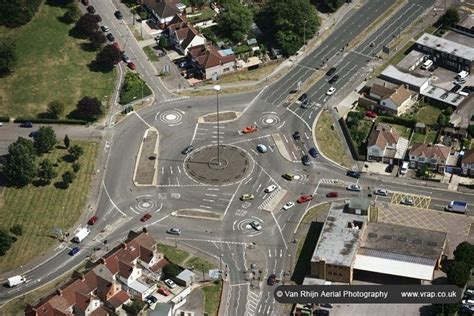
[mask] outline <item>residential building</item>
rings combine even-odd
[[[393,130],[391,126],[386,124],[378,124],[372,131],[368,138],[367,147],[367,161],[378,161],[393,164],[397,164],[399,160],[403,160],[409,143],[408,139],[399,136],[397,132]]]
[[[441,144],[430,144],[414,143],[410,149],[409,154],[410,168],[415,168],[419,169],[424,165],[426,165],[428,169],[436,171],[442,173],[445,169],[446,163],[450,153],[450,147],[445,146]]]
[[[157,26],[161,28],[165,28],[172,20],[175,15],[180,13],[182,11],[178,7],[176,1],[170,1],[148,0],[141,0],[141,3],[146,10],[150,13],[151,18]]]
[[[188,50],[192,47],[206,44],[206,38],[198,32],[186,19],[183,15],[177,13],[170,22],[167,30],[169,38],[171,42],[175,47],[177,51],[184,55],[188,55]]]
[[[465,150],[462,158],[461,163],[462,174],[466,176],[474,176],[474,150]]]
[[[401,85],[396,88],[390,88],[385,85],[381,85],[375,82],[370,89],[368,96],[361,96],[359,100],[359,104],[366,105],[367,102],[363,99],[371,99],[367,100],[370,105],[371,110],[376,110],[382,114],[399,115],[407,111],[412,103],[412,97],[410,91],[403,85]]]
[[[199,45],[189,49],[189,57],[198,70],[200,74],[201,79],[205,80],[208,79],[218,79],[221,75],[232,72],[236,70],[236,58],[234,54],[227,55],[223,55],[219,52],[215,46],[211,45]]]

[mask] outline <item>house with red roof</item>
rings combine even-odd
[[[428,169],[437,171],[442,173],[445,169],[446,164],[450,154],[451,148],[447,146],[440,144],[428,144],[414,143],[410,149],[409,154],[410,168],[415,168],[419,169],[424,165],[426,165]]]
[[[237,67],[236,58],[234,54],[227,55],[221,54],[215,46],[211,45],[207,45],[202,45],[196,46],[189,49],[188,56],[192,62],[195,67],[199,71],[201,79],[204,80],[214,78],[218,79],[221,75],[229,73],[235,71]]]
[[[184,55],[188,55],[188,50],[192,47],[205,44],[206,40],[204,36],[197,31],[192,24],[187,21],[185,17],[181,14],[176,14],[170,22],[167,28],[167,32],[171,42],[175,47],[177,51]]]
[[[474,150],[465,150],[462,158],[461,163],[462,174],[466,176],[474,176]]]

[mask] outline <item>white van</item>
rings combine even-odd
[[[469,73],[466,71],[463,71],[459,72],[455,78],[458,81],[464,79],[468,76]]]
[[[406,162],[403,162],[399,172],[401,175],[405,175],[407,173],[408,169],[408,164],[410,163]]]
[[[427,60],[422,64],[421,69],[425,70],[429,68],[433,65],[433,61],[429,59]]]

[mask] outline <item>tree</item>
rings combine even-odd
[[[444,114],[440,113],[438,117],[437,122],[441,127],[443,127],[447,126],[448,122],[448,119]]]
[[[75,174],[70,171],[66,171],[62,176],[63,184],[65,188],[68,188],[71,183],[72,183],[75,178]]]
[[[79,37],[83,38],[87,38],[91,36],[94,32],[96,32],[99,28],[100,17],[97,15],[89,14],[89,13],[80,17],[78,21],[76,23],[74,29],[75,34]]]
[[[444,112],[445,112],[445,115],[450,116],[453,114],[453,108],[451,107],[447,107]]]
[[[474,268],[474,245],[466,241],[464,241],[457,246],[454,252],[454,257],[456,261],[461,261],[466,262],[469,266],[470,268]]]
[[[455,261],[450,264],[447,274],[447,277],[450,284],[456,285],[462,288],[464,287],[469,278],[470,274],[470,268],[469,264],[463,261]]]
[[[447,9],[447,11],[440,17],[436,23],[437,26],[449,27],[454,25],[460,21],[460,17],[458,12],[456,8],[452,7],[452,8]]]
[[[122,55],[122,51],[118,48],[112,45],[107,45],[102,48],[102,50],[97,54],[96,58],[96,62],[105,70],[111,71],[115,65],[116,65],[121,61]]]
[[[90,35],[89,39],[93,48],[96,49],[100,48],[101,46],[107,42],[107,39],[102,31],[96,31]]]
[[[334,12],[346,1],[344,0],[324,0],[325,5],[333,12]]]
[[[1,40],[0,43],[0,74],[5,74],[11,73],[17,62],[17,58],[15,48],[15,44],[13,41],[9,40]]]
[[[253,21],[253,13],[248,7],[243,5],[238,2],[232,2],[227,4],[224,12],[220,14],[218,21],[219,29],[225,34],[232,40],[236,42],[242,41],[249,32],[251,28]]]
[[[0,256],[4,256],[11,246],[13,244],[14,240],[9,234],[2,229],[0,229]]]
[[[180,272],[180,267],[173,263],[170,263],[163,267],[163,273],[164,273],[166,277],[171,278],[169,277],[173,278],[177,276]]]
[[[70,156],[72,161],[77,161],[82,154],[84,153],[83,148],[78,145],[72,145],[68,150],[68,152]]]
[[[4,164],[3,173],[8,182],[12,185],[21,187],[26,185],[32,181],[35,177],[37,172],[36,161],[36,156],[34,146],[32,141],[19,137],[16,142],[11,144],[8,148],[8,154]]]
[[[54,166],[50,160],[46,159],[39,164],[38,174],[38,178],[39,176],[41,182],[45,184],[49,184],[51,180],[55,178],[57,176],[57,172],[55,171]]]
[[[10,232],[14,234],[14,235],[21,236],[23,233],[23,226],[20,224],[15,224],[10,227]]]
[[[441,316],[449,316],[456,315],[456,314],[460,309],[462,305],[460,304],[462,303],[458,303],[454,304],[433,304],[434,308],[434,315]]]
[[[417,177],[422,177],[426,176],[427,170],[427,168],[426,164],[423,164],[422,166],[417,169],[416,174]]]
[[[64,144],[66,148],[69,148],[70,144],[70,140],[67,134],[66,134],[64,138]]]
[[[65,106],[61,101],[55,100],[48,104],[48,108],[47,111],[48,117],[52,118],[53,119],[57,119],[63,114]]]
[[[81,18],[82,14],[82,13],[75,2],[71,2],[73,3],[69,3],[66,7],[67,10],[63,17],[64,21],[69,24],[71,24],[78,21]]]
[[[76,110],[74,114],[77,118],[83,119],[89,121],[96,121],[103,112],[102,109],[102,104],[100,100],[94,97],[88,97],[86,96],[81,99],[76,106]]]
[[[74,163],[72,164],[72,168],[74,172],[75,173],[76,173],[80,170],[81,166],[80,164],[76,162],[77,163]]]
[[[37,154],[41,154],[46,153],[52,150],[56,144],[57,140],[56,135],[52,127],[48,126],[43,126],[41,127],[40,127],[35,137],[34,138],[34,145],[36,149]]]
[[[7,27],[12,28],[18,27],[25,24],[29,22],[38,10],[38,9],[42,2],[42,0],[0,0],[0,24]]]
[[[170,42],[167,36],[165,35],[161,35],[159,39],[158,45],[161,50],[168,48],[170,46]]]

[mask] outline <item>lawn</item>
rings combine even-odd
[[[212,19],[216,14],[217,13],[208,6],[205,6],[202,10],[192,13],[187,16],[187,20],[191,23],[195,24],[195,23]]]
[[[429,105],[425,105],[419,109],[415,116],[417,122],[421,122],[426,124],[428,126],[432,126],[437,124],[437,120],[440,114],[441,114],[441,110],[438,108]]]
[[[278,66],[281,62],[276,62],[278,63],[273,63],[269,65],[261,66],[259,68],[252,70],[246,70],[227,75],[219,77],[219,80],[205,83],[208,85],[223,84],[230,83],[234,83],[244,81],[256,81],[264,79],[272,73]]]
[[[165,257],[170,261],[178,265],[182,265],[186,259],[190,256],[190,254],[184,251],[178,249],[172,246],[161,244],[157,244],[158,251],[159,251],[164,254]]]
[[[331,116],[327,111],[323,111],[320,116],[315,129],[316,141],[320,150],[324,155],[345,167],[350,167],[350,164],[346,154],[345,147],[343,142],[340,138],[335,129],[331,128],[333,123]]]
[[[214,316],[217,315],[221,296],[221,281],[216,281],[210,285],[207,285],[201,288],[204,294],[204,313],[206,313],[210,316]]]
[[[31,22],[21,28],[9,29],[0,26],[0,38],[8,37],[15,41],[18,60],[17,65],[12,75],[0,78],[0,116],[22,117],[32,117],[45,111],[48,103],[54,100],[62,101],[66,106],[65,115],[74,109],[79,99],[85,96],[94,96],[106,103],[113,91],[115,78],[114,72],[107,73],[93,72],[87,67],[95,57],[96,53],[83,50],[80,46],[86,41],[73,38],[67,35],[71,27],[57,20],[64,14],[65,10],[59,7],[43,4]]]
[[[75,224],[85,207],[90,190],[90,185],[92,178],[95,174],[95,163],[98,145],[94,142],[83,142],[75,141],[71,143],[82,146],[85,154],[78,159],[81,167],[75,179],[67,190],[55,188],[55,182],[61,182],[61,175],[67,170],[72,170],[71,165],[60,159],[68,153],[63,147],[59,147],[50,153],[41,157],[39,161],[47,158],[54,162],[58,161],[58,177],[52,181],[50,185],[42,186],[29,185],[23,188],[6,188],[0,199],[0,219],[1,227],[7,230],[14,224],[19,224],[23,225],[24,232],[0,261],[0,274],[31,261],[35,257],[51,248],[51,246],[59,244],[53,237],[53,226],[59,226],[68,230]]]
[[[401,137],[403,137],[408,139],[410,135],[411,131],[411,128],[401,125],[394,124],[390,123],[389,125],[393,128],[393,130],[397,131]]]
[[[155,62],[159,60],[159,58],[156,53],[154,47],[156,47],[156,45],[154,43],[153,45],[145,46],[143,49],[145,53],[150,61]]]
[[[427,143],[425,144],[433,143],[435,142],[437,134],[437,131],[433,130],[428,130],[426,134],[418,133],[414,133],[414,134],[411,140],[411,143]]]
[[[192,258],[184,262],[187,267],[189,267],[193,266],[195,270],[203,271],[207,273],[209,270],[217,268],[214,265],[208,261],[199,257],[197,257],[193,256]]]
[[[130,103],[136,100],[142,99],[152,94],[152,92],[148,86],[140,77],[138,73],[128,71],[126,75],[120,92],[120,99],[119,103],[123,105]]]

